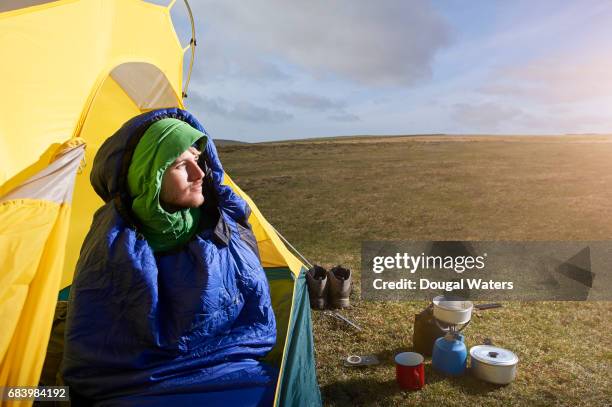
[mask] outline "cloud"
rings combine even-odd
[[[266,60],[261,56],[251,50],[240,50],[233,46],[226,48],[219,44],[215,44],[209,46],[205,45],[203,49],[198,49],[196,55],[197,65],[193,72],[193,77],[194,81],[201,84],[226,80],[248,82],[281,82],[289,80],[292,77],[287,73],[276,63]]]
[[[459,103],[451,106],[451,117],[460,125],[463,132],[492,132],[534,134],[553,134],[595,132],[609,132],[611,121],[609,117],[604,114],[583,113],[578,109],[565,106],[554,106],[550,108],[538,109],[527,111],[494,102],[487,102],[483,103]]]
[[[609,133],[612,122],[608,116],[595,114],[583,113],[575,111],[571,111],[561,115],[552,111],[548,111],[541,114],[527,114],[521,117],[518,121],[524,132],[547,133],[555,134],[572,133],[588,133],[592,132]]]
[[[437,52],[450,43],[450,27],[429,2],[389,0],[355,3],[349,0],[327,2],[322,0],[296,4],[278,0],[262,2],[228,2],[202,1],[193,3],[194,15],[200,20],[203,53],[208,65],[209,76],[236,74],[262,75],[274,78],[281,78],[288,74],[281,66],[297,70],[318,78],[332,76],[355,81],[368,86],[391,85],[410,85],[430,77],[433,59]]]
[[[584,55],[574,55],[571,59],[567,55],[561,56],[557,55],[539,58],[517,67],[506,67],[491,73],[491,82],[479,88],[482,93],[507,97],[510,96],[523,98],[537,102],[551,104],[581,102],[603,97],[609,97],[612,93],[612,58],[608,55],[600,52],[596,54]]]
[[[610,22],[612,18],[612,9],[604,2],[596,2],[586,8],[579,4],[569,3],[560,7],[555,3],[542,2],[551,14],[550,18],[541,19],[542,14],[534,14],[521,21],[519,28],[496,36],[508,38],[511,33],[515,38],[510,38],[514,45],[497,42],[497,48],[505,50],[509,57],[504,58],[504,52],[489,53],[498,57],[498,63],[493,66],[480,89],[481,93],[508,98],[512,97],[549,106],[562,104],[586,102],[597,99],[609,97],[612,93],[612,56],[607,52],[612,34]]]
[[[255,105],[249,102],[238,102],[229,112],[228,117],[234,117],[241,120],[255,122],[260,122],[275,123],[288,121],[292,119],[293,115],[283,111],[274,109],[271,109]]]
[[[228,118],[232,120],[238,120],[255,123],[281,123],[293,119],[293,115],[281,110],[272,109],[262,106],[256,105],[250,102],[240,101],[232,105],[229,101],[220,97],[211,98],[205,97],[196,92],[191,92],[189,99],[189,104],[197,105],[199,109],[206,113]]]
[[[525,119],[527,116],[522,110],[490,102],[472,104],[468,103],[457,103],[452,106],[452,118],[463,125],[468,126],[471,130],[476,131],[498,128],[501,124],[521,118]]]
[[[300,92],[287,92],[277,95],[277,100],[288,104],[292,106],[308,110],[323,111],[342,109],[346,106],[345,102],[313,94]]]
[[[354,122],[362,120],[357,116],[353,114],[347,113],[340,113],[338,114],[328,116],[328,120],[329,119],[333,121],[344,122]]]
[[[297,92],[288,92],[277,95],[277,100],[295,107],[302,109],[321,112],[332,112],[327,117],[327,119],[338,122],[352,122],[361,121],[358,116],[348,112],[345,110],[346,102],[325,97],[309,93]]]

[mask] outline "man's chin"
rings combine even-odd
[[[196,208],[201,206],[204,202],[204,197],[202,194],[201,190],[197,192],[192,192],[192,193],[185,197],[186,198],[183,204],[184,207],[189,208]]]
[[[188,207],[192,208],[196,208],[201,206],[204,202],[205,201],[203,197],[199,198],[197,198],[192,201],[190,206]]]

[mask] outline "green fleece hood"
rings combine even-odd
[[[168,212],[161,207],[159,199],[164,172],[180,155],[197,142],[200,150],[204,147],[207,140],[205,134],[178,119],[167,118],[155,122],[148,128],[136,147],[128,171],[128,186],[130,195],[132,199],[132,210],[142,225],[140,230],[154,251],[164,251],[171,250],[184,244],[197,232],[200,214],[200,208],[183,209],[173,213]]]

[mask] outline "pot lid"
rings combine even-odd
[[[518,363],[518,357],[514,353],[509,350],[489,345],[479,345],[471,348],[470,353],[471,357],[485,364],[501,366],[510,366]]]

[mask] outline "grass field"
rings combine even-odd
[[[371,240],[612,240],[612,136],[518,137],[468,137],[430,136],[426,137],[351,138],[221,147],[219,151],[227,172],[254,200],[263,213],[309,260],[328,267],[341,263],[353,269],[356,278],[352,300],[353,308],[342,313],[365,328],[359,333],[320,312],[313,312],[318,378],[326,406],[370,405],[585,405],[612,405],[612,332],[607,328],[612,314],[612,302],[505,302],[503,308],[478,312],[465,332],[468,346],[479,344],[486,337],[516,353],[520,359],[517,381],[506,387],[492,386],[467,376],[450,380],[435,373],[426,359],[426,388],[419,392],[401,392],[395,383],[393,355],[411,348],[414,315],[427,304],[423,302],[366,302],[359,299],[360,242]],[[344,368],[340,360],[348,354],[377,354],[383,363],[375,368]]]

